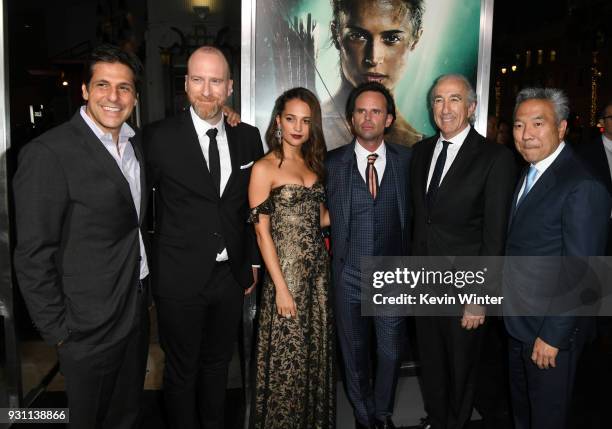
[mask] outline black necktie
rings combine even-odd
[[[219,152],[216,137],[218,132],[217,128],[210,128],[206,133],[209,138],[208,163],[209,170],[216,190],[220,196],[220,183],[221,179],[220,162]]]
[[[426,202],[428,210],[430,210],[435,200],[438,190],[447,155],[447,150],[450,143],[449,141],[442,141],[443,146],[441,151],[437,159],[426,196]]]

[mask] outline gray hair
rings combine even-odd
[[[514,118],[516,116],[516,112],[520,104],[532,99],[549,101],[553,106],[557,126],[564,120],[568,119],[570,110],[568,98],[562,89],[552,88],[531,87],[522,89],[517,96],[513,116]]]
[[[436,78],[429,92],[429,97],[430,106],[433,106],[434,100],[434,92],[439,83],[445,80],[450,79],[456,79],[462,82],[466,88],[467,94],[467,104],[470,105],[477,102],[477,96],[472,84],[464,75],[460,74],[452,73],[444,74]],[[475,119],[475,113],[469,119],[469,123],[473,124]]]

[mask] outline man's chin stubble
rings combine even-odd
[[[200,107],[196,104],[195,106],[194,104],[194,109],[197,115],[203,120],[209,120],[214,118],[218,115],[221,110],[221,107],[216,104],[214,105],[216,106],[204,108]]]

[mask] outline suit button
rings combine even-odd
[[[140,256],[138,256],[137,260],[138,262],[142,261],[142,257]]]
[[[431,219],[428,218],[426,222],[427,224],[431,224],[431,222],[432,224]]]

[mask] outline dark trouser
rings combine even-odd
[[[481,351],[474,405],[482,417],[483,423],[483,429],[513,429],[513,418],[510,403],[510,390],[508,376],[508,354],[507,347],[508,341],[503,319],[495,317],[488,317],[484,326],[484,330]]]
[[[572,397],[572,392],[576,368],[579,356],[583,347],[580,342],[575,342],[571,348],[566,350],[560,350],[555,360],[556,368],[540,369],[531,359],[533,344],[523,343],[511,337],[509,343],[509,370],[512,404],[516,429],[562,429],[567,427],[568,413]]]
[[[467,330],[461,327],[461,317],[427,316],[419,316],[415,318],[422,377],[422,391],[425,403],[425,407],[434,429],[463,429],[471,416],[477,381],[478,366],[481,352],[481,347],[484,330],[482,326],[474,330]]]
[[[65,377],[65,385],[70,413],[70,429],[96,429],[100,428],[117,429],[138,428],[140,424],[141,401],[143,392],[149,341],[149,322],[146,293],[139,292],[142,301],[139,320],[128,336],[117,342],[109,344],[87,345],[77,341],[68,341],[57,349],[61,372]]]
[[[354,410],[356,420],[365,426],[373,425],[375,419],[381,420],[392,415],[396,388],[406,335],[405,317],[367,317],[361,315],[360,286],[354,275],[344,274],[342,283],[335,285],[335,304],[337,331],[344,364],[346,391]],[[376,364],[374,385],[372,386],[370,373],[371,361],[370,355],[372,327],[376,338]]]
[[[171,428],[184,429],[198,428],[211,429],[224,429],[224,408],[228,366],[231,359],[241,316],[244,290],[235,280],[228,263],[218,263],[199,296],[183,299],[156,297],[160,338],[160,342],[165,354],[165,363],[163,387],[165,404]]]
[[[610,425],[609,417],[612,398],[612,316],[597,317],[597,335],[593,342],[586,345],[578,363],[576,378],[572,418],[569,422],[579,421],[582,426],[594,429],[608,429]]]

